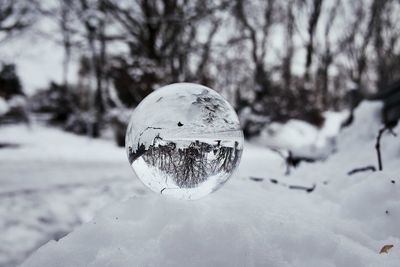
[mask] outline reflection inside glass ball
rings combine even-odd
[[[226,100],[216,92],[204,86],[187,83],[177,83],[158,89],[143,100],[134,111],[129,123],[126,136],[126,148],[129,161],[138,178],[147,186],[155,192],[183,199],[198,199],[220,188],[228,179],[239,164],[243,146],[243,134],[236,113]]]

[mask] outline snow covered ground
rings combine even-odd
[[[123,199],[131,195],[139,195],[144,193],[142,186],[132,176],[132,172],[127,162],[124,149],[118,148],[111,142],[100,140],[94,140],[65,133],[59,130],[37,126],[30,128],[23,126],[7,126],[0,128],[0,143],[12,145],[8,148],[0,149],[0,267],[6,267],[15,266],[30,254],[34,250],[51,239],[58,239],[71,231],[76,226],[91,219],[96,210],[113,201]]]
[[[363,103],[356,112],[354,124],[339,135],[338,152],[325,161],[311,164],[302,163],[290,176],[285,176],[285,164],[279,155],[258,145],[246,143],[241,164],[237,172],[224,187],[215,193],[196,201],[179,201],[154,194],[141,185],[131,172],[124,151],[105,141],[88,139],[67,134],[57,130],[39,127],[30,130],[15,126],[0,129],[0,142],[20,143],[21,147],[0,149],[0,213],[0,266],[14,266],[25,258],[36,248],[48,240],[63,238],[58,241],[50,241],[30,256],[21,266],[276,266],[400,266],[400,139],[385,133],[382,139],[383,172],[360,172],[350,176],[346,173],[353,169],[376,164],[375,139],[379,127],[380,103]],[[379,253],[383,245],[394,245],[387,253]],[[296,186],[315,189],[307,193]]]

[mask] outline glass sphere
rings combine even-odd
[[[176,83],[161,88],[148,95],[134,110],[127,129],[126,138],[126,149],[129,161],[134,171],[140,180],[152,190],[158,193],[182,199],[198,199],[220,188],[228,179],[239,164],[243,148],[243,135],[236,112],[223,97],[211,89],[201,85],[189,83]]]

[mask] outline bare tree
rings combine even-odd
[[[291,0],[287,2],[286,10],[285,23],[285,55],[283,59],[282,66],[282,78],[285,89],[290,90],[292,87],[292,66],[293,58],[295,50],[294,44],[295,26],[295,19],[294,10],[295,0]]]
[[[2,0],[0,3],[0,42],[8,38],[14,34],[23,30],[27,28],[33,23],[35,19],[35,15],[33,11],[33,6],[29,2],[17,0]]]
[[[243,0],[236,0],[233,10],[237,20],[243,29],[244,31],[245,38],[250,41],[251,49],[251,56],[254,66],[254,80],[256,87],[256,93],[260,96],[270,93],[268,73],[266,68],[265,61],[267,54],[267,45],[269,41],[271,28],[275,21],[274,16],[275,8],[276,4],[274,0],[267,0],[265,5],[260,4],[257,6],[252,6],[253,3]],[[259,11],[261,16],[254,14],[256,12],[254,8]],[[251,12],[247,10],[251,8]]]
[[[323,2],[323,0],[312,0],[311,3],[306,2],[306,6],[311,5],[310,7],[311,11],[309,14],[307,25],[307,29],[308,37],[306,45],[306,57],[305,64],[304,79],[308,87],[308,84],[310,80],[310,68],[312,64],[313,58],[315,47],[314,49],[315,37],[316,31],[320,16]]]
[[[383,90],[389,87],[389,85],[400,78],[399,47],[400,27],[398,27],[398,23],[400,16],[398,11],[400,8],[400,2],[396,2],[388,0],[380,1],[376,4],[376,15],[373,31],[373,45],[376,56],[375,68],[377,73],[377,78],[376,85],[379,90]]]
[[[72,38],[75,32],[76,31],[72,28],[73,19],[72,12],[73,0],[58,1],[53,5],[46,5],[42,2],[33,0],[32,3],[34,5],[35,9],[40,15],[49,19],[55,23],[58,27],[57,32],[52,34],[46,32],[48,38],[48,35],[52,35],[51,40],[63,46],[64,54],[62,76],[63,85],[68,88],[68,79],[69,67],[71,59],[71,52],[73,44]],[[62,36],[59,39],[58,33]]]
[[[331,103],[329,103],[329,99],[333,98],[329,91],[329,84],[330,82],[329,71],[331,67],[334,62],[335,57],[340,53],[340,50],[332,44],[331,35],[332,29],[334,25],[335,21],[338,16],[338,11],[341,6],[341,0],[336,0],[333,5],[329,9],[327,14],[327,18],[324,26],[323,41],[323,50],[321,51],[317,48],[318,64],[316,78],[316,93],[319,97],[319,103],[322,110],[332,107]],[[335,88],[335,90],[340,90],[340,88]]]
[[[122,1],[116,0],[57,0],[51,5],[44,1],[32,0],[42,15],[52,18],[58,27],[57,42],[64,47],[63,78],[64,86],[74,91],[75,86],[68,81],[70,66],[76,55],[80,57],[80,75],[85,77],[79,87],[84,88],[87,97],[86,104],[78,105],[77,109],[85,111],[97,123],[103,121],[109,111],[117,101],[119,106],[135,106],[156,88],[169,83],[187,81],[208,85],[217,89],[222,88],[238,109],[250,110],[249,116],[259,123],[255,128],[269,120],[285,121],[293,117],[321,124],[321,111],[333,107],[339,107],[350,80],[357,89],[377,84],[377,88],[383,88],[400,77],[399,24],[400,2],[396,0],[355,0],[351,1],[297,0],[280,1],[270,0],[219,0],[215,1],[147,0]],[[2,0],[0,4],[0,34],[25,29],[31,20],[28,10],[28,1],[16,0]],[[120,51],[111,51],[111,42],[119,42]]]
[[[363,82],[368,66],[368,58],[367,56],[369,47],[372,40],[376,21],[382,10],[382,2],[378,0],[373,0],[368,8],[363,1],[358,0],[351,3],[352,4],[348,7],[352,9],[350,13],[351,17],[348,23],[348,29],[342,39],[340,46],[345,52],[347,61],[349,66],[350,78],[355,84],[357,88],[364,88]]]
[[[133,1],[130,6],[121,6],[118,1],[105,0],[104,4],[107,11],[118,23],[126,33],[126,43],[129,47],[130,60],[120,59],[121,64],[128,70],[140,69],[140,74],[131,77],[136,88],[129,87],[119,89],[123,91],[129,90],[134,97],[136,104],[147,94],[153,90],[155,85],[161,82],[166,83],[181,81],[194,81],[209,84],[212,80],[207,73],[211,53],[213,39],[220,27],[220,19],[214,16],[215,12],[225,9],[228,2],[200,1],[195,2],[170,0],[158,1]],[[199,41],[199,23],[208,23],[208,30],[205,41]],[[124,71],[119,69],[119,76]]]

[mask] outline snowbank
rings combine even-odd
[[[184,266],[394,266],[399,266],[400,258],[400,214],[399,139],[385,135],[381,143],[384,156],[384,172],[361,172],[351,176],[346,175],[350,169],[376,163],[376,157],[373,147],[377,131],[380,125],[377,119],[381,106],[373,103],[363,103],[356,112],[354,125],[343,132],[339,139],[339,151],[326,161],[313,164],[305,164],[290,177],[283,176],[284,167],[279,156],[259,147],[247,144],[239,171],[226,186],[216,193],[198,201],[179,201],[152,194],[111,205],[102,211],[91,221],[57,242],[51,241],[30,257],[22,266]],[[316,184],[316,189],[311,193],[288,189],[285,184]],[[388,253],[379,254],[380,249],[387,244],[395,245]],[[265,179],[258,182],[250,181],[249,176],[257,176]],[[271,182],[271,178],[279,182]]]
[[[272,194],[266,198],[266,192],[255,185],[240,189],[246,193],[232,194],[230,198],[216,194],[204,201],[190,202],[176,201],[155,196],[133,199],[104,211],[95,220],[81,228],[58,243],[53,241],[38,251],[22,266],[185,266],[379,266],[383,263],[395,265],[396,259],[393,254],[383,257],[373,250],[378,243],[370,242],[357,227],[357,224],[341,220],[333,220],[315,210],[311,210],[301,197],[296,196],[288,203],[279,203],[279,194]],[[255,202],[255,199],[268,200]],[[361,240],[368,242],[360,244]]]
[[[325,159],[336,150],[336,139],[343,121],[347,118],[349,112],[324,112],[325,122],[320,129],[304,121],[293,119],[284,124],[276,122],[268,124],[263,128],[260,135],[252,140],[255,143],[263,146],[275,149],[291,151],[294,156],[303,157],[314,159]]]

